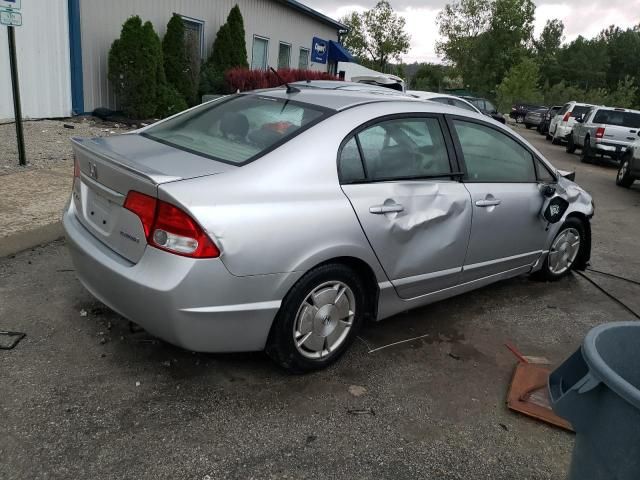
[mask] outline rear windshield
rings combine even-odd
[[[591,106],[574,106],[570,116],[575,118],[580,116],[584,114],[589,110],[590,110]]]
[[[593,123],[598,123],[631,128],[640,128],[640,113],[609,110],[598,110],[593,119]]]
[[[190,111],[152,127],[145,131],[142,135],[166,144],[220,161],[237,165],[245,164],[285,142],[304,129],[320,121],[329,114],[329,110],[293,101],[255,95],[236,95]]]

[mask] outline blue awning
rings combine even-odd
[[[354,62],[354,58],[346,48],[342,45],[337,42],[330,40],[329,43],[328,57],[330,61],[347,62]]]

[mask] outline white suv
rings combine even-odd
[[[568,137],[571,133],[577,117],[580,117],[586,113],[593,105],[572,101],[565,104],[562,108],[550,122],[549,131],[547,135],[547,139],[552,141],[553,144],[559,144]]]

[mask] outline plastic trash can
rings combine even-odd
[[[640,480],[640,322],[617,322],[598,326],[588,333],[581,348],[577,351],[550,375],[548,385],[552,407],[555,413],[569,421],[574,428],[576,435],[569,476],[569,480]]]

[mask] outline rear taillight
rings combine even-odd
[[[78,159],[74,156],[74,169],[73,174],[74,178],[79,178],[80,176],[80,167]]]
[[[562,120],[563,122],[567,122],[571,116],[571,112],[566,112]]]
[[[605,131],[605,127],[598,127],[596,131],[595,137],[598,139],[599,139],[603,138]]]
[[[144,228],[145,236],[148,239],[152,230],[156,214],[157,200],[150,196],[134,191],[130,191],[127,196],[124,204],[124,208],[128,209],[137,215],[140,219]]]
[[[130,191],[123,206],[137,215],[141,220],[148,243],[157,248],[176,254],[196,258],[214,258],[220,256],[220,251],[199,225],[185,212],[173,205],[138,192]]]

